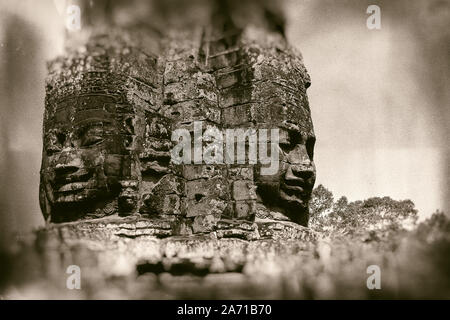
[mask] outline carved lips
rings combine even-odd
[[[305,200],[309,198],[313,185],[309,180],[305,180],[301,178],[296,178],[294,179],[285,177],[280,185],[280,199],[290,202],[295,202],[302,205],[306,205]]]
[[[96,182],[92,178],[94,176],[84,169],[78,169],[78,170],[70,174],[57,172],[55,174],[55,179],[53,185],[55,192],[56,202],[76,202],[84,200],[88,197],[88,192],[82,192],[86,189],[92,189],[94,183]]]

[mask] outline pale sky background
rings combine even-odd
[[[370,1],[289,0],[288,5],[288,24],[287,34],[289,41],[301,51],[312,79],[312,85],[308,91],[317,138],[315,157],[318,175],[316,185],[323,184],[334,193],[336,199],[344,194],[351,200],[360,200],[375,196],[389,196],[396,200],[411,199],[419,210],[422,219],[438,209],[448,211],[448,156],[449,90],[449,1],[436,0],[394,1]],[[46,72],[45,62],[62,52],[63,40],[63,21],[51,0],[42,1],[24,0],[0,0],[0,171],[2,184],[0,228],[1,233],[16,231],[24,232],[44,223],[38,204],[38,189],[42,142],[42,119],[44,107],[44,79]],[[381,8],[382,30],[369,30],[366,26],[368,4],[378,4]]]
[[[322,184],[331,190],[336,198],[345,195],[351,200],[364,199],[373,196],[389,196],[395,199],[411,199],[419,210],[421,217],[427,217],[437,209],[448,210],[446,195],[448,191],[448,132],[446,127],[449,122],[450,1],[407,1],[292,1],[289,13],[291,24],[287,31],[290,41],[301,50],[306,66],[312,76],[312,85],[308,92],[317,138],[315,156],[318,175],[316,184]],[[381,30],[369,30],[366,26],[368,4],[378,4],[381,9]]]

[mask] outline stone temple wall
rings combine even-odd
[[[254,222],[289,221],[307,226],[308,204],[315,177],[313,151],[315,139],[306,92],[310,80],[299,53],[289,46],[279,28],[275,30],[269,20],[256,14],[246,22],[234,1],[202,2],[203,18],[193,22],[188,8],[185,20],[176,13],[165,15],[164,25],[132,23],[91,26],[69,40],[66,54],[50,63],[44,120],[44,147],[41,174],[40,204],[45,217],[53,223],[118,216],[138,216],[170,225],[173,236],[212,232],[251,239],[258,238],[262,232]],[[242,163],[213,163],[197,162],[194,147],[192,163],[176,164],[171,161],[171,151],[176,143],[170,137],[175,130],[185,129],[194,134],[196,123],[201,122],[201,133],[214,128],[224,133],[227,129],[236,129],[256,137],[259,129],[280,129],[278,172],[267,177],[261,174],[261,163],[249,162],[250,138],[246,140],[246,153]],[[208,149],[208,142],[204,137],[200,144],[204,151],[225,153],[224,149]],[[260,4],[249,1],[249,12],[261,12]],[[268,150],[274,142],[269,139]]]
[[[41,208],[48,225],[17,245],[21,248],[11,261],[11,277],[26,293],[26,297],[71,298],[257,297],[281,297],[287,282],[279,279],[302,267],[302,259],[314,252],[306,250],[317,238],[317,234],[308,228],[308,204],[315,179],[313,155],[315,139],[306,92],[310,79],[299,53],[287,44],[283,30],[283,18],[272,1],[174,1],[137,1],[118,1],[106,11],[90,9],[82,31],[68,35],[66,53],[49,63],[43,126],[43,150],[39,196]],[[236,152],[218,146],[207,132],[218,132],[216,142],[232,129],[245,133],[245,152],[239,151],[238,141],[229,142]],[[190,162],[174,162],[174,150],[181,141],[174,133],[184,130],[192,138],[197,132],[203,138],[192,142],[191,152],[183,150],[182,159],[192,158]],[[67,266],[79,266],[83,272],[82,291],[70,292],[66,291]],[[274,163],[257,161],[265,150]],[[267,175],[263,171],[275,163],[276,170]],[[262,131],[267,134],[268,142],[260,143]],[[252,142],[257,141],[257,153],[251,153]],[[270,285],[266,274],[278,276]],[[234,162],[222,162],[216,159],[232,157]],[[209,163],[205,154],[217,160]],[[267,133],[277,130],[278,137]]]

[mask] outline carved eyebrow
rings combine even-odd
[[[100,126],[103,132],[104,128],[104,122],[102,121],[97,121],[99,120],[95,121],[84,121],[81,125],[79,124],[78,128],[75,129],[76,134],[79,135],[83,135],[90,131],[92,129],[98,129]]]
[[[80,120],[75,122],[75,125],[80,125],[84,127],[90,124],[112,124],[116,123],[114,121],[110,119],[98,118],[88,118],[90,119],[86,119]]]
[[[107,121],[114,120],[116,116],[116,114],[100,109],[96,108],[98,109],[93,109],[76,111],[74,115],[75,119],[75,122],[77,122],[85,120],[98,119],[102,121]]]
[[[284,130],[291,131],[297,131],[301,132],[301,126],[293,121],[291,120],[285,120],[280,124],[280,128],[283,128]]]

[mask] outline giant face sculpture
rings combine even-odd
[[[99,64],[100,69],[107,65],[113,70],[109,73],[95,72],[83,72],[60,77],[56,71],[55,81],[48,86],[44,130],[44,149],[41,176],[40,202],[44,214],[56,222],[103,216],[118,213],[122,215],[133,213],[170,220],[175,227],[174,233],[203,233],[218,230],[225,221],[243,221],[251,225],[256,217],[280,219],[289,219],[303,225],[308,223],[308,204],[315,178],[313,155],[315,139],[306,92],[310,81],[301,59],[285,42],[281,36],[275,41],[236,29],[232,31],[219,31],[201,44],[197,58],[191,52],[199,44],[184,33],[175,34],[158,58],[154,59],[138,50],[127,57],[121,54],[130,50],[114,50],[113,57],[103,54]],[[203,123],[203,139],[206,129],[215,128],[223,133],[227,130],[279,130],[279,141],[270,141],[272,146],[266,148],[277,153],[275,171],[264,175],[261,163],[249,161],[247,144],[244,162],[222,163],[197,162],[194,155],[191,163],[177,164],[171,163],[171,132],[183,128],[192,134],[198,121]],[[201,141],[200,153],[204,153],[207,141]],[[83,55],[83,60],[95,55],[91,52]],[[75,84],[65,81],[71,77],[77,80]],[[117,65],[109,65],[113,60]]]
[[[293,221],[306,226],[308,222],[308,205],[315,179],[315,166],[313,160],[313,153],[315,138],[313,135],[308,135],[296,126],[288,128],[284,126],[279,127],[280,132],[279,149],[280,156],[279,169],[275,175],[258,175],[256,182],[258,186],[258,193],[264,205],[269,209],[283,214]]]
[[[186,128],[191,134],[191,140],[195,141],[195,122],[201,122],[204,135],[207,128],[214,128],[223,134],[229,129],[251,131],[257,135],[259,129],[279,129],[279,141],[272,141],[276,146],[278,171],[269,175],[264,174],[259,163],[249,161],[249,142],[248,138],[244,163],[192,163],[209,148],[203,135],[203,143],[199,150],[192,149],[192,162],[180,166],[177,170],[185,184],[183,215],[192,222],[194,232],[213,231],[219,219],[254,220],[255,216],[272,217],[284,217],[303,225],[308,224],[308,204],[315,179],[315,169],[313,158],[315,139],[306,90],[310,83],[309,77],[299,56],[288,47],[272,47],[273,43],[267,43],[267,47],[261,46],[261,39],[253,39],[251,35],[236,30],[224,36],[219,31],[214,40],[204,44],[204,50],[211,56],[205,60],[206,70],[198,67],[188,55],[172,62],[166,67],[165,104],[162,110],[165,117],[172,119],[172,129]],[[218,153],[225,153],[224,149],[219,148]],[[234,154],[235,159],[240,155]]]
[[[253,61],[260,61],[253,66],[253,75],[256,80],[252,92],[252,99],[257,102],[252,114],[254,122],[257,127],[275,128],[279,129],[279,139],[278,144],[279,162],[278,173],[271,175],[263,175],[258,167],[255,168],[255,181],[259,198],[266,208],[272,211],[281,213],[293,221],[306,226],[308,222],[309,212],[308,204],[315,181],[316,174],[313,160],[314,152],[315,138],[309,105],[306,90],[310,85],[310,78],[304,66],[300,54],[280,41],[272,47],[250,45],[247,50],[249,59]]]
[[[40,200],[41,208],[46,218],[54,222],[69,221],[90,218],[96,218],[114,214],[127,215],[139,213],[141,207],[142,193],[163,175],[158,166],[158,159],[154,159],[155,154],[160,155],[160,149],[169,147],[163,142],[167,135],[166,123],[153,111],[158,108],[158,100],[159,80],[157,68],[157,59],[149,52],[145,52],[130,44],[130,39],[124,39],[121,30],[108,34],[94,33],[88,37],[83,47],[69,50],[66,56],[55,59],[49,65],[49,76],[47,80],[45,109],[43,126],[44,136],[44,145],[41,169]]]
[[[75,96],[64,97],[47,106],[47,111],[44,123],[44,148],[41,173],[41,205],[45,213],[54,221],[61,221],[72,220],[85,215],[101,216],[117,212],[119,194],[122,190],[123,181],[138,180],[133,171],[133,162],[136,158],[134,151],[134,114],[124,112],[126,106],[121,104],[121,96],[98,94],[82,94]]]

